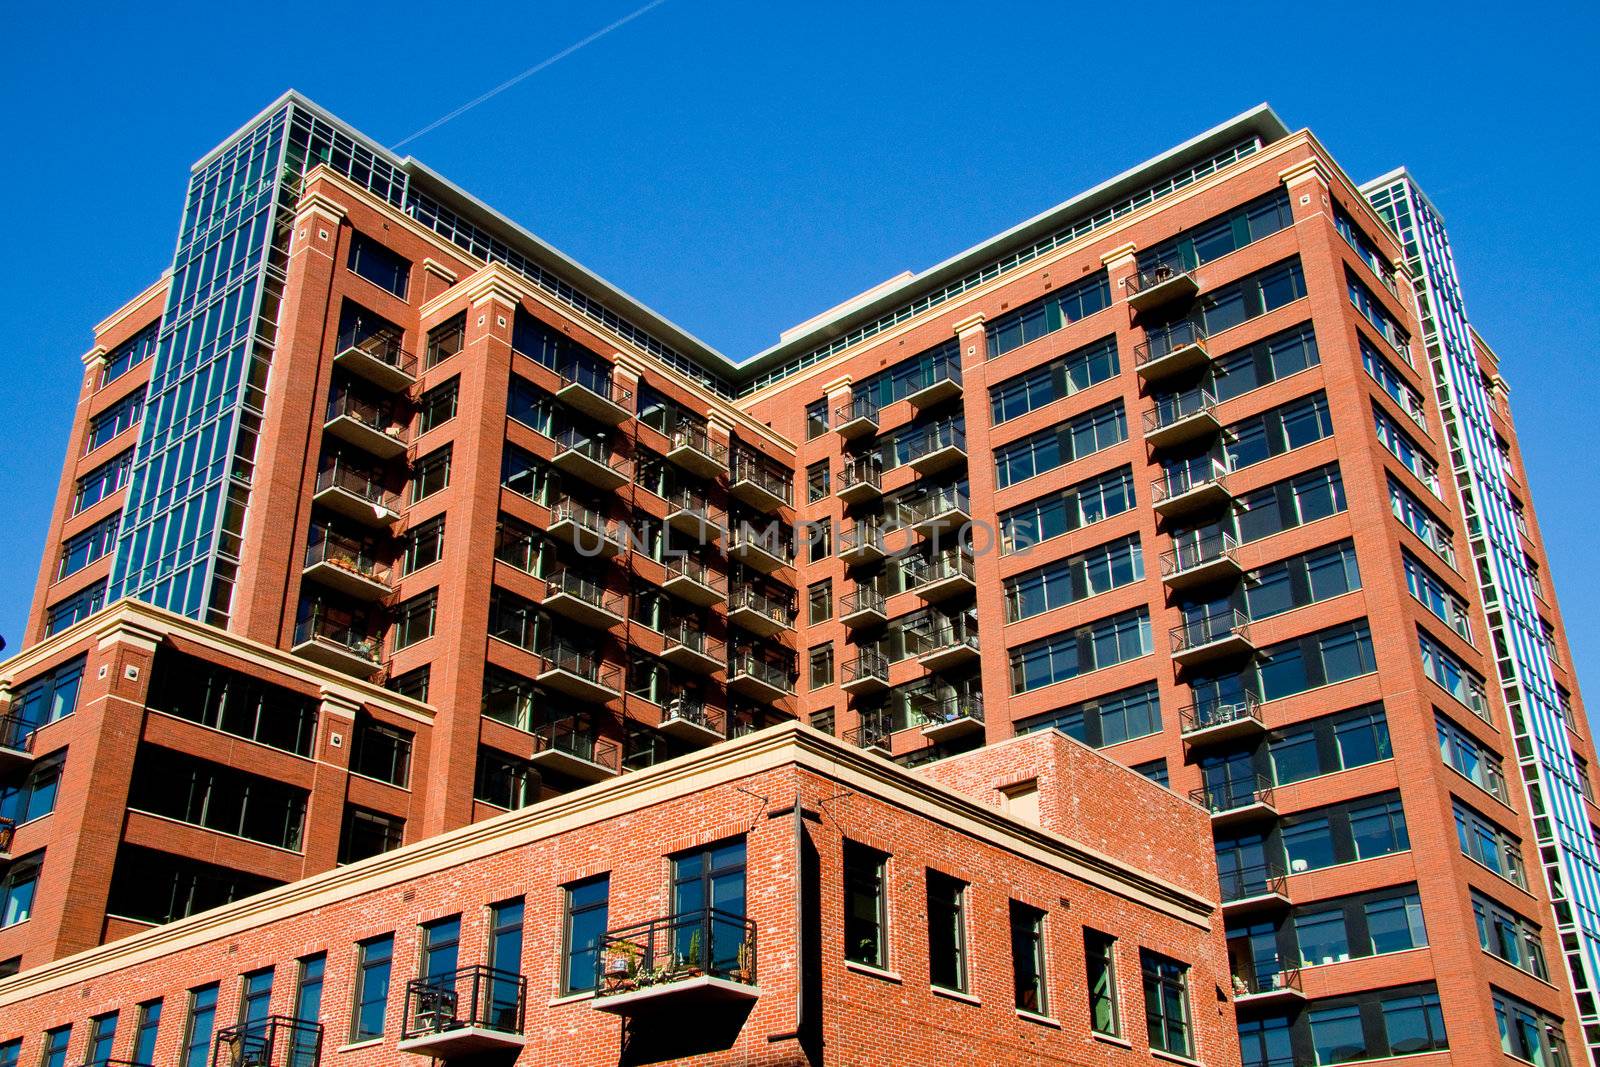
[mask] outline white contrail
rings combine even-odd
[[[640,8],[600,29],[509,79],[395,143],[391,148],[396,150],[407,143],[440,127],[535,74],[543,70],[666,2],[666,0],[653,0]]]

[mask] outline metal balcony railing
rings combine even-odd
[[[940,651],[964,646],[977,652],[979,648],[979,628],[976,618],[968,615],[949,616],[938,615],[933,617],[932,624],[926,631],[908,630],[907,635],[916,655],[923,656]]]
[[[1231,978],[1233,994],[1236,1000],[1245,997],[1285,993],[1304,995],[1300,968],[1294,965],[1284,966],[1284,960],[1275,959],[1271,968],[1262,967],[1260,962],[1245,973],[1234,973]]]
[[[679,427],[672,432],[671,439],[673,449],[687,448],[702,455],[720,467],[728,467],[729,447],[711,438],[707,429],[699,426],[690,425]]]
[[[790,620],[790,610],[786,604],[746,585],[734,590],[729,601],[730,612],[742,609],[752,611],[782,625],[788,625]]]
[[[1218,401],[1211,391],[1201,386],[1181,392],[1161,396],[1153,406],[1144,413],[1144,431],[1146,435],[1165,429],[1194,416],[1214,411]]]
[[[680,488],[675,490],[668,491],[664,498],[669,503],[669,511],[679,511],[691,513],[708,523],[717,522],[721,513],[714,508],[707,496],[688,488]]]
[[[975,580],[975,574],[973,557],[964,551],[942,553],[924,560],[915,560],[907,567],[913,589],[951,578],[964,578],[970,581]]]
[[[357,340],[352,333],[347,333],[340,338],[340,351],[357,350],[370,359],[383,364],[411,378],[415,378],[417,370],[417,357],[402,347],[403,335],[386,330],[382,330]]]
[[[792,475],[787,477],[761,464],[747,454],[734,455],[731,470],[730,485],[736,488],[742,483],[748,483],[763,492],[782,501],[786,505],[793,505]]]
[[[1208,335],[1202,324],[1189,320],[1181,320],[1160,330],[1147,331],[1146,339],[1134,347],[1134,364],[1136,368],[1164,359],[1175,352],[1194,346],[1206,346]]]
[[[1152,483],[1151,490],[1153,507],[1176,499],[1196,490],[1213,485],[1226,489],[1227,467],[1219,460],[1213,460],[1209,463],[1188,464],[1170,469]]]
[[[374,472],[353,466],[336,458],[333,464],[319,472],[315,485],[315,492],[319,494],[330,489],[338,489],[392,512],[400,510],[400,493],[385,488],[379,476]]]
[[[1205,808],[1213,815],[1223,814],[1260,804],[1270,808],[1274,802],[1274,783],[1265,775],[1257,775],[1203,785],[1190,791],[1190,799]]]
[[[632,391],[614,383],[611,367],[595,367],[585,363],[571,363],[557,371],[562,388],[575,385],[619,407],[626,409],[632,397]]]
[[[886,601],[884,595],[871,586],[858,584],[840,597],[840,616],[848,616],[861,612],[869,612],[884,613]]]
[[[621,773],[621,747],[616,741],[599,735],[592,728],[580,725],[576,720],[568,718],[543,724],[529,731],[534,738],[534,754],[550,751],[566,754],[607,769],[613,773]]]
[[[983,697],[981,691],[947,696],[929,704],[914,706],[913,711],[922,726],[946,725],[967,719],[979,723],[984,722]]]
[[[601,936],[597,956],[597,999],[704,976],[750,986],[757,984],[757,923],[739,914],[708,907],[609,930]]]
[[[13,714],[0,715],[0,747],[14,752],[31,753],[33,745],[33,736],[37,725]]]
[[[902,515],[913,523],[923,523],[946,517],[971,515],[970,497],[967,491],[954,486],[946,486],[924,496],[910,504]]]
[[[330,397],[325,422],[330,422],[342,417],[348,418],[403,445],[409,443],[410,435],[409,419],[400,418],[397,405],[373,401],[358,395],[350,388],[338,388]]]
[[[712,570],[708,564],[701,560],[688,556],[670,557],[664,566],[666,579],[685,578],[720,593],[727,593],[727,579],[722,573]]]
[[[599,512],[569,498],[562,498],[551,507],[551,526],[563,523],[570,523],[585,532],[585,536],[578,538],[580,550],[603,547],[620,548],[621,543],[614,524]]]
[[[964,429],[951,422],[928,428],[928,430],[910,441],[905,454],[907,462],[912,464],[933,454],[948,449],[954,449],[963,454],[967,451]]]
[[[840,682],[847,686],[857,682],[874,681],[887,684],[889,673],[889,661],[883,654],[867,649],[862,649],[855,658],[844,664]]]
[[[544,577],[550,595],[561,594],[569,595],[592,607],[617,615],[622,614],[622,595],[609,591],[598,581],[567,568],[562,568]]]
[[[795,546],[784,534],[776,523],[760,530],[747,523],[741,522],[730,534],[727,549],[730,555],[740,555],[754,550],[776,558],[785,564],[793,564],[795,557]]]
[[[883,530],[874,523],[858,521],[840,531],[837,544],[837,551],[840,556],[848,556],[865,549],[874,549],[880,554],[885,553]]]
[[[16,826],[15,821],[8,817],[0,816],[0,855],[5,855],[10,853]]]
[[[836,426],[846,427],[856,424],[868,423],[873,430],[877,428],[880,418],[880,408],[875,399],[865,396],[853,397],[849,403],[837,407],[834,412]]]
[[[602,688],[615,692],[620,690],[621,671],[619,667],[605,663],[594,653],[578,649],[561,642],[556,642],[540,653],[547,670],[559,670],[575,676]]]
[[[723,734],[726,720],[725,714],[721,709],[710,706],[698,699],[681,696],[674,696],[665,704],[662,717],[663,723],[674,721],[686,722],[718,734]]]
[[[223,1027],[216,1032],[211,1061],[213,1067],[315,1067],[320,1061],[323,1038],[322,1024],[284,1016],[274,1015],[258,1021]]]
[[[725,641],[707,634],[705,631],[680,623],[665,632],[665,647],[670,650],[675,647],[681,647],[710,658],[718,660],[725,660]]]
[[[1228,903],[1269,895],[1287,896],[1287,878],[1286,873],[1271,864],[1257,864],[1234,869],[1219,871],[1220,894],[1223,902]]]
[[[574,427],[567,427],[557,431],[554,440],[556,446],[555,453],[558,456],[566,452],[574,452],[602,466],[619,471],[623,468],[623,461],[611,455],[610,442],[602,435],[592,435],[586,434]]]
[[[1249,620],[1242,610],[1236,609],[1221,609],[1187,620],[1170,631],[1171,647],[1174,654],[1203,647],[1237,635],[1248,639]]]
[[[886,753],[892,750],[892,738],[893,730],[886,718],[864,718],[855,726],[845,731],[843,739],[846,743],[865,750],[879,750]]]
[[[793,682],[791,670],[759,658],[751,652],[739,652],[728,663],[728,673],[730,678],[739,675],[746,675],[783,692],[793,692]]]
[[[881,463],[867,458],[859,458],[843,465],[838,472],[838,487],[837,492],[843,494],[858,486],[864,486],[881,491],[883,469]]]
[[[916,403],[919,398],[931,393],[946,395],[958,392],[962,384],[961,367],[958,356],[945,355],[935,359],[919,374],[913,378],[903,380],[897,383],[896,393]]]
[[[295,644],[315,643],[333,646],[376,665],[381,660],[382,640],[367,627],[354,624],[342,624],[332,621],[320,614],[315,613],[297,623],[295,634]]]
[[[1188,706],[1180,710],[1181,734],[1186,735],[1221,727],[1252,722],[1264,728],[1259,698],[1252,694],[1247,694],[1242,697],[1231,701],[1215,701],[1199,703]]]
[[[335,532],[325,527],[313,526],[304,564],[307,568],[325,563],[386,586],[390,584],[390,568],[376,559],[369,545],[359,540]]]
[[[1182,254],[1174,254],[1155,259],[1140,257],[1137,271],[1126,279],[1126,289],[1130,296],[1144,292],[1182,277],[1191,276],[1194,268],[1188,265]]]
[[[1160,562],[1162,577],[1171,577],[1199,569],[1224,560],[1233,560],[1238,546],[1237,538],[1226,532],[1218,532],[1196,539],[1179,543],[1161,556]]]
[[[527,978],[520,974],[476,964],[447,974],[412,979],[407,983],[401,1037],[405,1040],[467,1028],[480,1028],[511,1035],[524,1034]]]

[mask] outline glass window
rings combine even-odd
[[[351,1042],[358,1042],[381,1037],[384,1032],[393,959],[394,938],[391,933],[357,943],[358,962],[355,986],[355,1006],[352,1015]]]
[[[212,984],[191,990],[189,996],[189,1007],[185,1030],[182,1067],[205,1067],[209,1063],[219,992],[219,984]]]
[[[1324,816],[1312,816],[1285,827],[1282,831],[1282,841],[1289,863],[1290,874],[1330,866],[1337,862],[1332,834],[1328,818]]]
[[[405,819],[351,806],[347,808],[341,841],[339,863],[352,863],[398,848],[403,842]]]
[[[409,575],[438,561],[442,556],[445,517],[441,515],[416,525],[405,533],[402,563],[402,574]]]
[[[1399,1056],[1449,1048],[1438,995],[1434,991],[1423,995],[1392,998],[1382,1001],[1381,1011],[1390,1054]]]
[[[808,586],[808,620],[812,625],[825,622],[832,618],[833,610],[832,583],[829,579]]]
[[[411,264],[406,260],[380,243],[360,233],[353,233],[348,258],[348,269],[403,300],[406,296]]]
[[[465,328],[465,312],[433,329],[428,334],[425,358],[425,366],[430,369],[446,359],[462,350],[464,346]]]
[[[420,956],[420,976],[436,985],[442,986],[452,982],[459,963],[461,925],[459,916],[451,916],[424,924],[422,928],[422,942]]]
[[[154,1067],[156,1047],[158,1036],[163,1003],[160,999],[141,1003],[138,1007],[137,1023],[130,1062],[141,1067]],[[291,1067],[302,1067],[297,1063]]]
[[[117,535],[120,527],[121,515],[117,513],[106,517],[82,532],[70,538],[63,544],[57,575],[58,581],[81,570],[110,553],[115,546]]]
[[[20,1058],[22,1040],[19,1038],[4,1042],[0,1042],[0,1067],[18,1067]],[[147,1063],[149,1061],[138,1061]]]
[[[1336,1064],[1369,1058],[1359,1004],[1310,1011],[1308,1015],[1313,1047],[1317,1064]]]
[[[1108,336],[1065,355],[1045,366],[1036,368],[991,387],[990,392],[992,422],[997,425],[1115,376],[1120,371],[1115,336]]]
[[[1337,908],[1296,914],[1294,921],[1295,935],[1300,948],[1303,964],[1307,966],[1339,962],[1349,958],[1350,949],[1344,911]]]
[[[846,897],[845,922],[845,955],[848,960],[880,968],[887,966],[887,922],[886,877],[887,854],[846,839],[843,856]]]
[[[565,949],[562,990],[564,994],[594,990],[598,979],[598,957],[601,940],[607,929],[609,900],[609,875],[600,875],[565,887]]]
[[[454,418],[456,414],[459,391],[459,378],[452,378],[447,382],[433,388],[423,394],[418,404],[419,412],[419,434],[427,433],[438,426]]]
[[[1044,911],[1013,900],[1009,902],[1009,912],[1014,994],[1014,1005],[1020,1010],[1039,1015],[1048,1015],[1045,944],[1044,939]]]
[[[436,621],[438,590],[433,589],[407,601],[397,608],[394,626],[394,647],[397,651],[410,646],[433,635]]]
[[[1409,849],[1409,840],[1402,806],[1398,798],[1376,804],[1351,809],[1349,813],[1350,829],[1357,859],[1365,859]]]
[[[118,1022],[118,1013],[112,1012],[94,1017],[90,1020],[90,1032],[84,1060],[85,1067],[98,1067],[111,1059]]]
[[[449,483],[452,451],[448,445],[417,460],[413,470],[411,502],[415,503],[447,487]],[[507,480],[507,486],[512,484]]]
[[[812,440],[825,434],[829,428],[829,408],[828,401],[826,397],[807,405],[806,410],[806,440]]]
[[[1140,951],[1148,1038],[1151,1048],[1186,1057],[1194,1055],[1190,1032],[1190,1013],[1187,988],[1188,965],[1147,950]]]
[[[70,1043],[71,1025],[46,1030],[43,1040],[40,1063],[42,1067],[66,1067],[68,1047]],[[191,1054],[186,1060],[184,1067],[199,1067],[204,1061],[195,1059]]]
[[[6,928],[28,920],[31,916],[40,868],[40,860],[35,856],[13,862],[0,879],[0,928]]]
[[[965,883],[930,869],[927,873],[927,891],[930,980],[934,986],[965,992],[967,978],[965,917]]]
[[[1091,1026],[1095,1032],[1111,1036],[1121,1036],[1120,1009],[1118,1001],[1117,976],[1115,953],[1116,939],[1108,935],[1084,928],[1084,943]]]
[[[1402,951],[1428,945],[1420,898],[1416,893],[1404,895],[1366,903],[1364,908],[1372,954]]]
[[[491,971],[490,1006],[490,1023],[500,1029],[514,1032],[521,1021],[522,991],[521,986],[525,905],[523,898],[519,897],[491,905],[487,961]]]
[[[994,358],[1110,306],[1111,296],[1108,276],[1104,270],[1036,301],[998,317],[986,326],[988,357]]]

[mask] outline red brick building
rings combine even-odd
[[[548,804],[795,718],[967,793],[994,788],[986,746],[1032,759],[1076,748],[1009,739],[1059,729],[1209,810],[1229,973],[1222,986],[1248,1067],[1430,1053],[1453,1062],[1561,1062],[1597,1018],[1589,963],[1592,749],[1494,355],[1475,346],[1521,532],[1515,531],[1559,708],[1543,729],[1572,800],[1556,804],[1545,761],[1519,752],[1530,696],[1506,681],[1506,609],[1475,559],[1484,522],[1459,450],[1460,385],[1445,376],[1412,282],[1415,256],[1316,139],[1259,107],[924,272],[895,279],[785,333],[777,347],[737,365],[411,160],[398,160],[292,94],[197,164],[174,271],[97,328],[24,652],[2,668],[12,707],[10,896],[29,917],[0,927],[0,958],[28,974],[63,956],[257,892],[286,893],[374,856]],[[1035,801],[1069,836],[1173,881],[1193,861],[1098,809],[1092,789],[1068,788]]]

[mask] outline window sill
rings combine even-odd
[[[554,998],[547,1002],[547,1007],[556,1007],[591,1000],[595,994],[593,990],[568,994]]]
[[[379,1037],[367,1039],[361,1041],[350,1043],[337,1047],[334,1051],[337,1053],[341,1053],[374,1047],[382,1045],[384,1038],[380,1036]]]
[[[1109,1034],[1091,1031],[1090,1036],[1095,1040],[1119,1047],[1131,1050],[1133,1047],[1132,1042],[1118,1035]]]
[[[981,1006],[980,998],[964,992],[930,984],[930,990],[933,995],[977,1006]]]
[[[1062,1023],[1055,1018],[1038,1014],[1022,1009],[1016,1009],[1015,1013],[1018,1018],[1029,1022],[1057,1029],[1062,1029]]]
[[[1201,1067],[1201,1061],[1185,1056],[1164,1051],[1159,1049],[1151,1048],[1150,1054],[1153,1058],[1190,1067]]]
[[[847,960],[845,965],[847,970],[867,976],[898,984],[903,983],[903,978],[898,973],[854,961]]]

